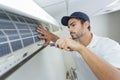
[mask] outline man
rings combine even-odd
[[[108,38],[100,37],[95,35],[90,32],[90,20],[88,16],[85,13],[81,12],[75,12],[68,16],[64,16],[61,21],[61,22],[64,26],[68,26],[72,39],[64,38],[60,38],[53,34],[47,31],[40,27],[40,29],[38,26],[37,31],[38,33],[43,34],[39,36],[40,38],[45,39],[46,43],[49,43],[51,41],[55,42],[56,47],[70,51],[77,51],[87,64],[92,71],[97,77],[100,80],[120,80],[120,45],[116,42]],[[79,63],[79,58],[78,60],[78,65]],[[78,69],[80,66],[79,64]],[[91,80],[90,78],[89,80]]]

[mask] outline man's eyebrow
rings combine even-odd
[[[72,22],[67,26],[73,25],[72,24],[76,22],[74,21]]]

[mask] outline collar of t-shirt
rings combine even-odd
[[[92,34],[93,36],[90,42],[87,46],[87,48],[90,48],[95,46],[98,40],[98,36],[97,36],[94,34]]]

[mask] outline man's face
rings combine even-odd
[[[84,35],[85,31],[84,24],[83,26],[84,22],[82,25],[80,20],[75,18],[71,18],[71,20],[70,18],[68,22],[68,26],[70,33],[71,37],[74,39],[78,39],[82,37]]]

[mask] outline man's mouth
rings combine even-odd
[[[70,32],[71,35],[75,34],[75,32]]]

